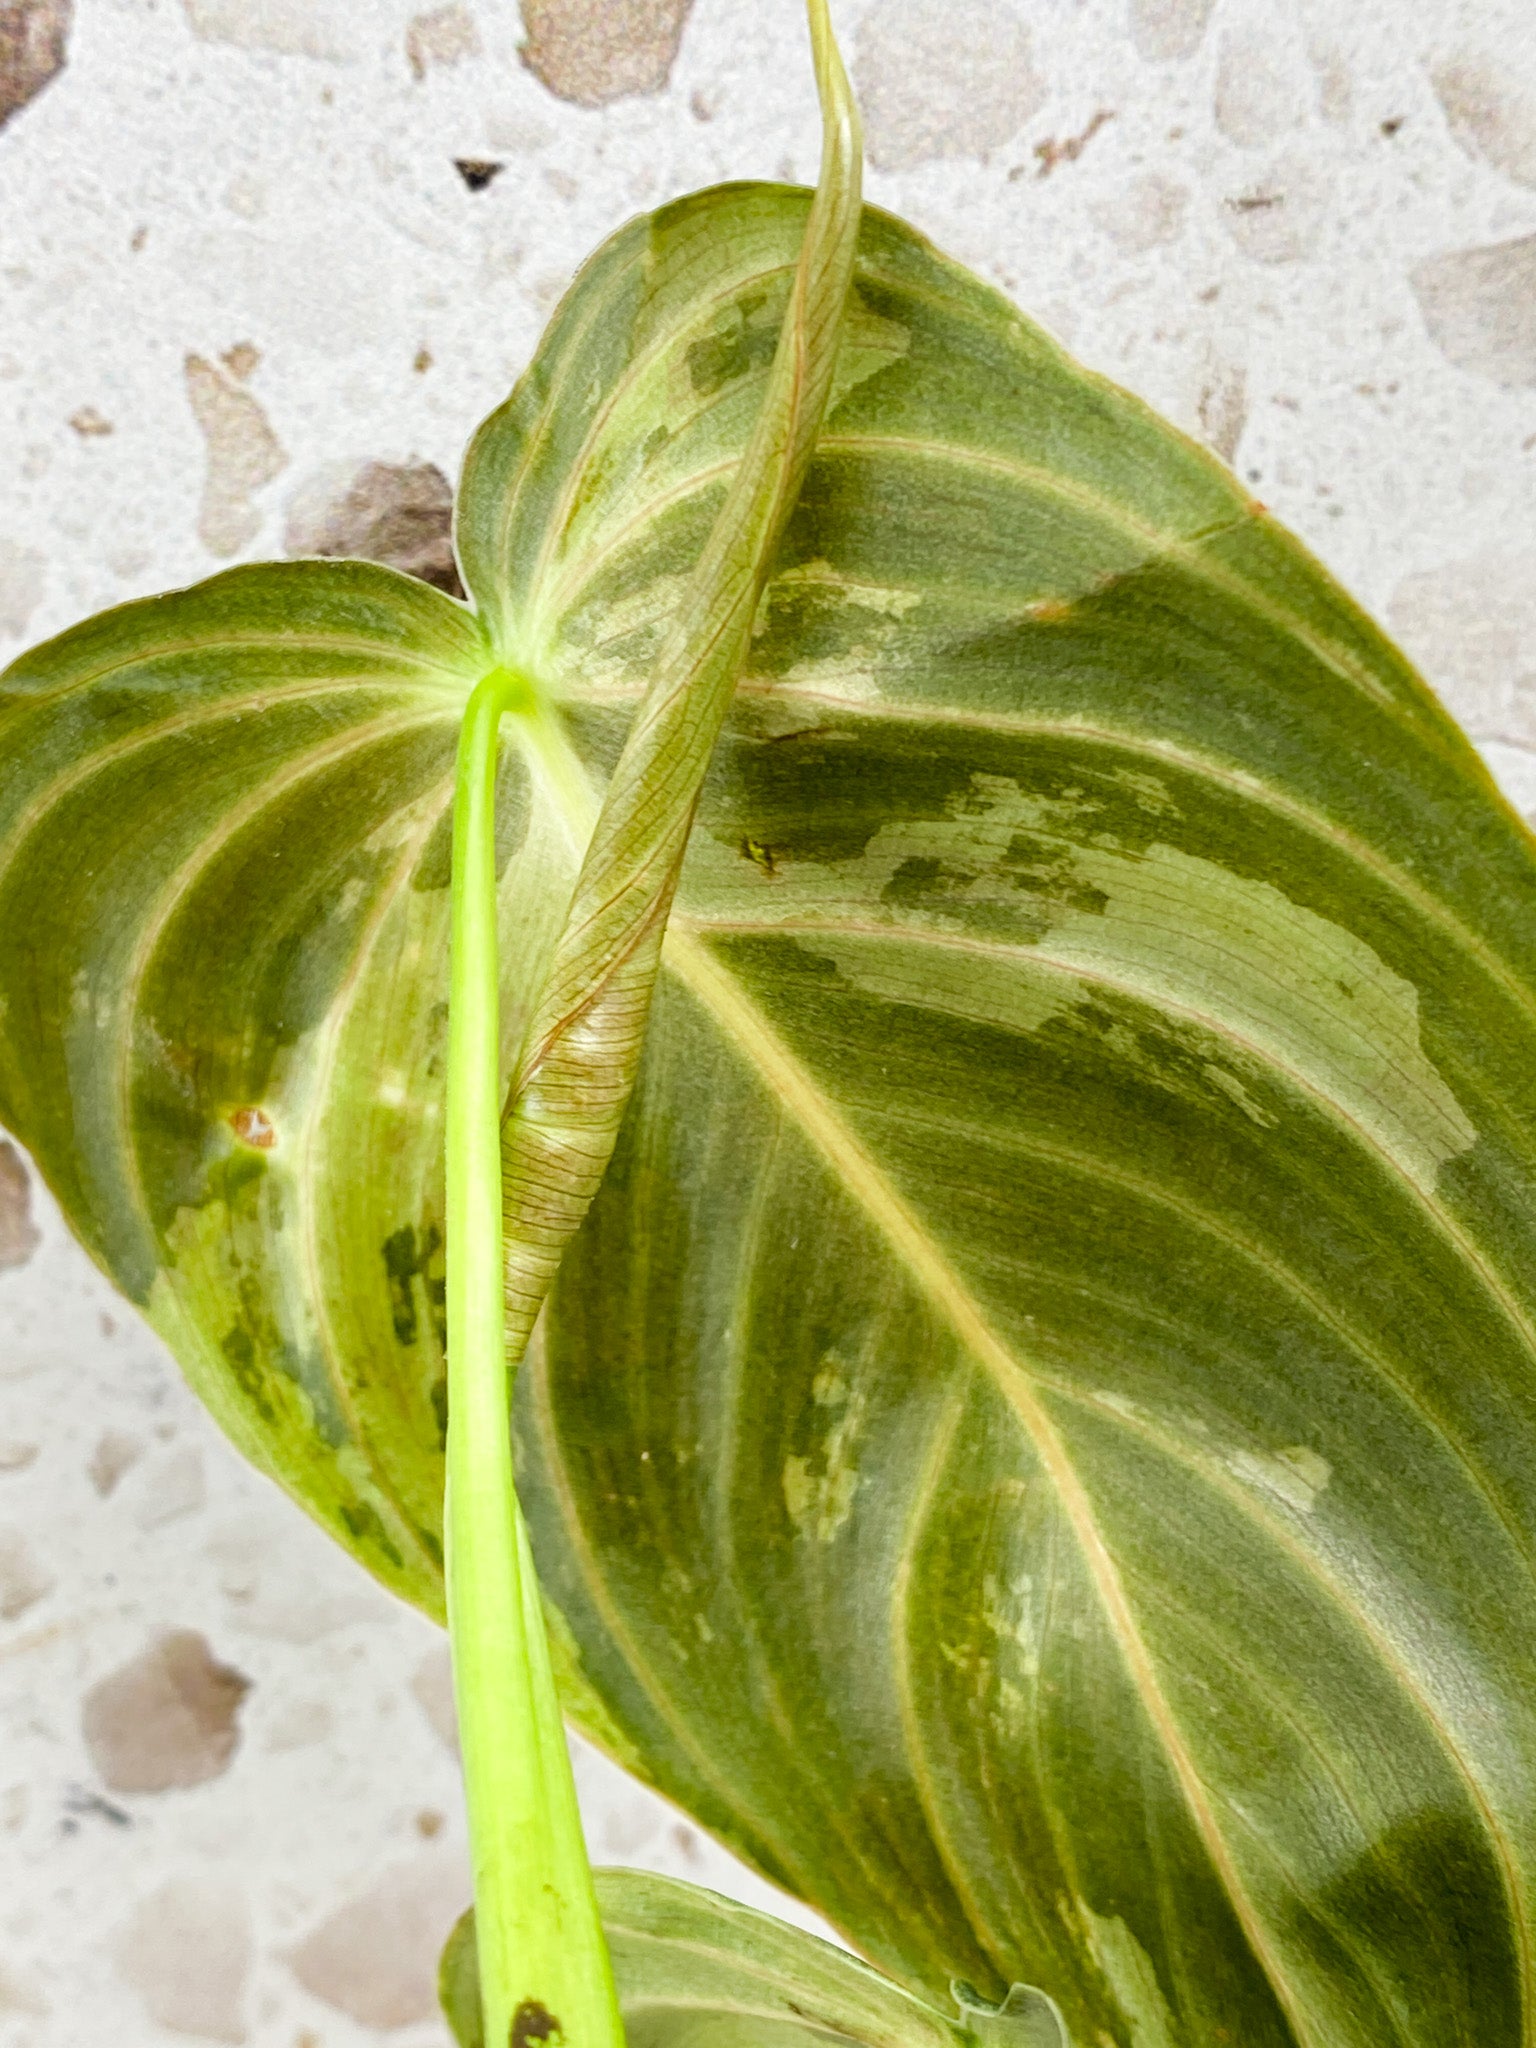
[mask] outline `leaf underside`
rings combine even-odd
[[[1536,936],[1531,845],[1446,715],[1397,653],[1227,473],[895,221],[868,213],[836,394],[702,801],[636,1094],[606,1186],[566,1262],[519,1392],[520,1485],[584,1725],[917,1991],[1043,1985],[1084,2048],[1439,2048],[1536,2042],[1531,1956],[1536,1608]],[[476,436],[460,497],[460,554],[484,621],[404,579],[350,565],[248,570],[76,629],[0,678],[6,809],[0,820],[0,1103],[95,1254],[163,1332],[227,1428],[388,1584],[439,1607],[440,1112],[451,748],[469,684],[493,660],[522,668],[561,709],[549,732],[508,726],[502,907],[508,1058],[608,768],[755,413],[805,215],[804,194],[746,185],[697,196],[623,230],[584,271],[517,394]]]

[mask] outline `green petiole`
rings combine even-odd
[[[486,2042],[497,2048],[622,2048],[623,2029],[591,1878],[529,1544],[515,1491],[509,1422],[510,1378],[504,1330],[497,910],[494,844],[498,735],[504,713],[535,711],[530,685],[509,670],[499,668],[481,679],[468,702],[459,744],[453,830],[451,989],[447,1091],[447,1291],[449,1406],[445,1519],[448,1606],[475,1882],[477,1939]]]

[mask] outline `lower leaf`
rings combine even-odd
[[[597,1892],[614,1964],[629,2048],[768,2048],[826,2048],[829,2041],[883,2048],[959,2048],[972,2036],[994,2048],[1067,2048],[1065,2032],[1040,2032],[1040,2019],[1055,2012],[1043,1995],[1017,1986],[1000,2009],[962,2003],[965,2021],[956,2023],[885,1979],[863,1962],[798,1929],[685,1882],[632,1871],[609,1870],[596,1873]],[[459,2048],[486,2048],[480,2008],[473,1912],[464,1914],[445,1947],[440,1972],[440,1998]],[[559,2015],[524,2007],[514,2018],[508,2048],[564,2044]]]

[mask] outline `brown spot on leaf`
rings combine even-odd
[[[228,1120],[237,1137],[244,1143],[256,1149],[265,1150],[273,1149],[277,1141],[276,1129],[264,1110],[254,1105],[246,1105],[233,1112]]]
[[[409,23],[406,33],[406,53],[413,75],[421,81],[431,68],[451,66],[480,55],[482,47],[477,25],[469,9],[453,0],[453,4],[443,5],[416,17]]]
[[[202,1784],[226,1771],[240,1741],[238,1713],[251,1684],[241,1673],[216,1661],[204,1636],[181,1629],[162,1634],[137,1657],[100,1681],[86,1694],[81,1712],[85,1741],[99,1775],[110,1789],[125,1793],[165,1791]]]
[[[1536,386],[1536,234],[1493,245],[1449,253],[1429,259],[1411,272],[1411,281],[1431,337],[1453,364],[1507,386]]]
[[[253,539],[261,523],[252,496],[286,466],[287,458],[255,397],[221,369],[194,354],[186,357],[185,374],[189,401],[206,443],[207,466],[198,530],[203,543],[215,557],[233,556]]]
[[[283,540],[288,556],[348,557],[378,562],[417,577],[457,597],[464,595],[451,544],[453,491],[442,471],[429,463],[373,464],[329,466],[308,479],[290,501]]]
[[[254,1104],[237,1108],[228,1119],[237,1137],[244,1143],[257,1149],[268,1150],[275,1146],[277,1137],[276,1129],[264,1110]]]
[[[526,39],[519,52],[525,65],[557,96],[580,106],[597,107],[627,96],[660,92],[667,84],[693,0],[521,0]]]
[[[525,1999],[518,2006],[514,2015],[509,2036],[509,2048],[532,2048],[532,2044],[543,2044],[564,2039],[560,2021],[540,2002],[532,1999]]]
[[[58,74],[65,64],[74,0],[0,0],[0,127],[29,102]]]
[[[84,439],[105,437],[114,433],[114,425],[94,406],[83,406],[70,416],[69,424],[75,433]]]
[[[314,1995],[367,2027],[386,2029],[409,2026],[438,2016],[437,1973],[441,1949],[466,1904],[471,1882],[461,1857],[451,1850],[435,1850],[383,1872],[366,1890],[339,1908],[290,1954],[290,1965],[299,1982]]]
[[[21,1156],[9,1142],[0,1137],[0,1270],[19,1267],[29,1260],[40,1242],[40,1235],[32,1218],[30,1180]]]
[[[237,2044],[249,2039],[245,2016],[246,1987],[253,1959],[251,1916],[245,1894],[230,1883],[204,1875],[171,1880],[140,1902],[114,1943],[114,1959],[119,1975],[140,1997],[151,2018],[174,2033]]]
[[[861,23],[855,69],[872,164],[895,171],[943,158],[983,158],[1009,141],[1044,101],[1044,89],[1034,69],[1027,27],[1009,0],[888,0]]]

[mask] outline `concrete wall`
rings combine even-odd
[[[466,0],[422,13],[418,0],[73,0],[0,0],[0,659],[96,608],[290,546],[382,544],[441,574],[442,487],[475,420],[506,392],[579,260],[626,215],[684,189],[730,176],[811,176],[816,125],[795,0],[524,0]],[[1524,807],[1536,800],[1536,36],[1522,0],[838,0],[870,124],[871,190],[1220,452],[1403,635]],[[442,1645],[375,1589],[222,1445],[149,1335],[92,1272],[12,1153],[0,1157],[0,2048],[167,2048],[188,2038],[306,2048],[442,2042],[429,2002],[435,1941],[467,1893]],[[679,1819],[588,1756],[581,1764],[596,1853],[768,1894]]]

